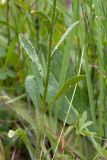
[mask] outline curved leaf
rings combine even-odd
[[[65,82],[64,84],[57,93],[53,99],[51,103],[52,104],[56,102],[66,91],[77,83],[85,78],[85,76],[83,75],[79,75],[81,76],[77,76],[70,79]]]
[[[53,55],[60,45],[66,38],[71,31],[79,22],[80,21],[78,21],[74,23],[69,26],[66,31],[62,36],[61,38],[55,47],[52,52],[52,57]]]

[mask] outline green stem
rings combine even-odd
[[[45,104],[47,93],[49,79],[50,75],[51,65],[51,60],[52,46],[53,30],[54,28],[55,19],[56,5],[56,0],[54,0],[53,3],[53,10],[52,17],[51,28],[49,40],[49,46],[48,59],[47,68],[47,72],[45,82],[44,94],[43,99],[44,104]]]

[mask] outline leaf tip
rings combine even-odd
[[[19,39],[20,41],[23,36],[23,34],[19,33]]]

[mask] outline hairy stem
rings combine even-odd
[[[52,21],[51,24],[51,28],[49,40],[49,48],[48,55],[47,70],[45,82],[45,86],[44,91],[43,101],[44,103],[42,104],[45,104],[47,93],[48,85],[50,74],[51,64],[51,60],[52,46],[53,31],[54,27],[55,19],[56,5],[56,0],[54,0],[53,3],[53,8],[52,19],[51,17]]]

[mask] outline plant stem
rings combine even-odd
[[[48,55],[47,70],[45,82],[44,94],[43,99],[43,104],[45,104],[47,93],[48,86],[50,74],[51,66],[51,60],[52,46],[53,31],[54,29],[55,18],[56,6],[56,0],[54,0],[53,3],[53,8],[52,19],[51,17],[52,21],[51,24],[51,28],[49,40],[49,50]]]

